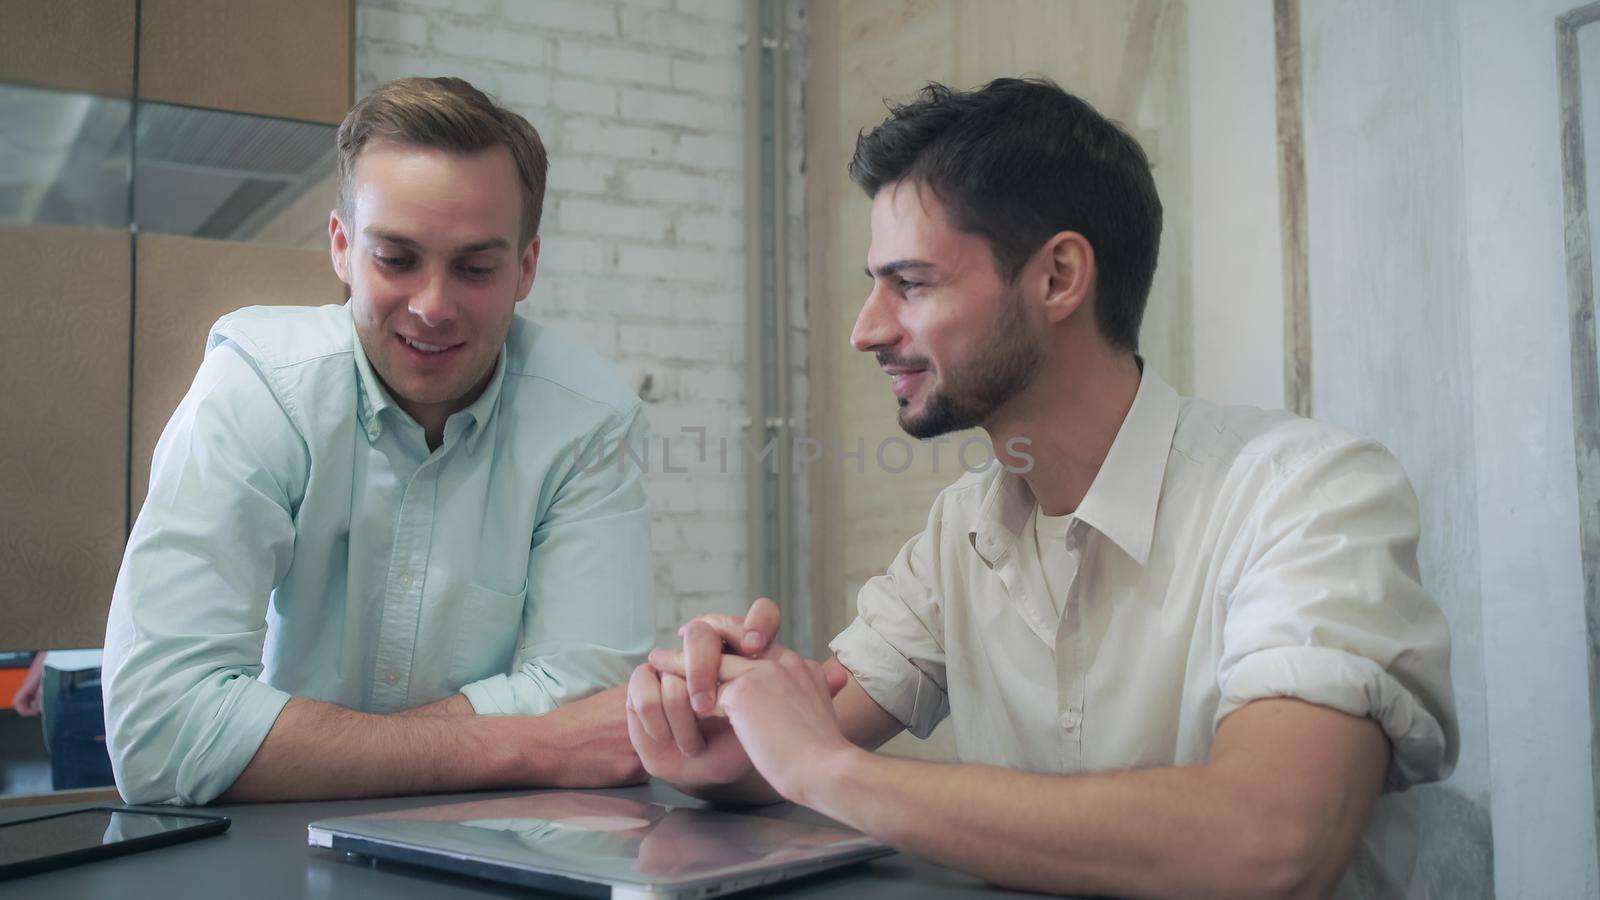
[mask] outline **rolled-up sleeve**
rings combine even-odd
[[[1445,616],[1421,584],[1417,560],[1419,520],[1417,500],[1398,462],[1377,443],[1354,442],[1317,452],[1284,477],[1257,510],[1239,552],[1239,574],[1227,600],[1219,678],[1221,697],[1215,721],[1253,700],[1282,697],[1298,699],[1378,722],[1393,749],[1385,787],[1396,790],[1447,776],[1454,766],[1459,742],[1449,670],[1450,641]]]
[[[858,596],[858,617],[829,644],[832,651],[873,700],[919,738],[925,738],[949,715],[942,607],[935,589],[943,496],[935,503],[926,529],[903,546],[884,575],[877,576],[865,583]]]
[[[259,681],[270,594],[291,563],[295,533],[292,510],[308,472],[304,444],[258,370],[229,343],[210,349],[189,391],[162,434],[154,453],[148,498],[131,533],[114,592],[107,628],[104,671],[108,747],[118,788],[128,803],[205,804],[224,792],[251,761],[289,696]]]
[[[554,475],[558,482],[553,499],[533,533],[521,642],[512,671],[470,683],[461,688],[479,714],[541,715],[565,703],[623,683],[653,645],[655,625],[653,567],[649,509],[643,484],[643,452],[647,446],[648,427],[642,406],[634,406],[591,437],[601,445],[573,455],[572,467]]]

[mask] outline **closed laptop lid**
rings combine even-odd
[[[650,893],[675,893],[686,889],[720,886],[719,892],[745,888],[893,852],[884,844],[848,829],[634,800],[600,793],[566,791],[451,804],[314,822],[309,827],[312,844],[520,883],[575,888],[518,877],[514,873],[546,874],[586,885],[641,888]]]

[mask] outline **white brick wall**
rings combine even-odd
[[[466,78],[533,122],[551,152],[540,274],[520,313],[570,335],[616,363],[650,402],[654,431],[650,462],[660,632],[665,642],[684,619],[701,611],[742,609],[747,602],[746,491],[740,463],[739,424],[744,417],[743,92],[741,53],[743,2],[734,0],[359,0],[357,66],[361,94],[386,80],[409,75],[455,75]],[[796,348],[797,404],[804,405],[804,234],[797,206],[791,221]],[[797,112],[790,126],[792,197],[799,198],[801,134]],[[798,38],[803,29],[803,5],[796,2],[793,74],[803,73]],[[700,441],[682,427],[707,429],[707,459],[699,461]],[[662,473],[662,438],[668,439],[671,465],[688,473]],[[728,471],[721,470],[717,443],[727,440]]]

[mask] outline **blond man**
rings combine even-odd
[[[534,127],[460,79],[418,77],[384,85],[354,107],[338,131],[340,195],[329,222],[332,263],[351,296],[342,306],[251,308],[226,316],[213,327],[201,369],[156,447],[148,498],[133,529],[115,590],[106,639],[105,677],[108,739],[119,789],[129,802],[189,803],[346,797],[528,785],[603,786],[641,778],[627,735],[619,686],[650,644],[653,622],[648,511],[637,467],[615,464],[622,445],[642,442],[646,425],[638,400],[599,360],[513,313],[535,279],[548,156]]]

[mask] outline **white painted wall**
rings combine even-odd
[[[1586,654],[1577,517],[1554,20],[1576,4],[1563,0],[1464,0],[1458,13],[1460,75],[1465,295],[1471,326],[1480,570],[1497,893],[1506,897],[1593,897],[1598,891]]]
[[[466,78],[530,120],[540,131],[551,157],[539,277],[518,313],[563,331],[615,363],[637,385],[649,378],[650,417],[656,436],[647,486],[652,504],[661,639],[670,641],[678,624],[701,611],[742,609],[746,604],[746,491],[736,450],[744,414],[745,300],[744,292],[742,2],[724,0],[364,0],[358,6],[358,91],[406,75],[455,75]],[[797,341],[804,341],[804,264],[789,266],[794,275]],[[792,56],[803,73],[803,3],[794,3]],[[705,427],[714,452],[700,462],[698,438],[681,429]],[[797,123],[790,131],[791,160],[797,183],[802,132]],[[733,457],[725,472],[714,451],[719,437],[733,442]],[[671,439],[671,465],[687,473],[663,472],[659,436]],[[804,409],[804,349],[795,355],[799,408]],[[803,261],[803,228],[791,227],[799,254]],[[801,191],[796,187],[794,214],[799,222]]]
[[[1594,809],[1573,444],[1554,23],[1570,6],[1565,1],[1475,0],[1402,4],[1302,2],[1315,415],[1381,439],[1397,453],[1417,487],[1424,517],[1423,577],[1448,612],[1455,642],[1453,673],[1464,737],[1461,763],[1450,781],[1423,789],[1418,896],[1585,897],[1597,892]],[[1259,133],[1271,115],[1271,3],[1232,0],[1215,18],[1191,14],[1192,175],[1194,186],[1194,357],[1197,394],[1247,402],[1281,401],[1282,344],[1264,326],[1282,304],[1281,272],[1251,271],[1239,261],[1280,260],[1276,243],[1257,256],[1217,235],[1248,230],[1240,210],[1277,211],[1277,161],[1264,162],[1276,132]],[[1208,110],[1257,134],[1235,146],[1207,130]],[[1229,340],[1254,325],[1262,328],[1252,341]],[[1585,95],[1588,112],[1600,109],[1599,90]]]
[[[1452,677],[1461,736],[1460,761],[1448,782],[1417,789],[1420,807],[1418,879],[1432,897],[1488,896],[1492,876],[1488,769],[1478,556],[1479,549],[1473,365],[1464,253],[1460,75],[1454,8],[1448,4],[1392,4],[1382,0],[1357,0],[1341,4],[1303,3],[1304,98],[1312,352],[1312,415],[1385,443],[1404,465],[1421,503],[1422,537],[1418,552],[1424,583],[1449,617],[1452,642]]]
[[[1276,409],[1284,406],[1284,357],[1283,276],[1276,139],[1274,21],[1271,3],[1260,0],[1215,0],[1190,10],[1188,25],[1191,219],[1177,225],[1186,229],[1192,250],[1193,394],[1214,401]]]

